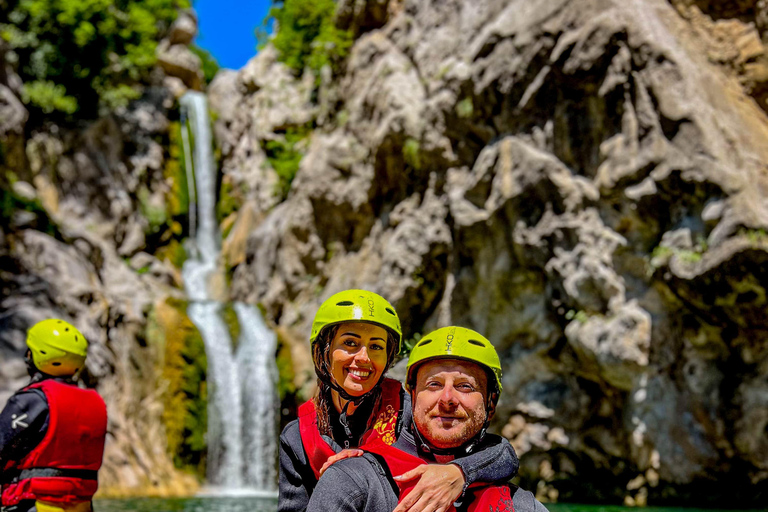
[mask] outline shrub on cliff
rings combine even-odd
[[[179,8],[188,6],[190,0],[0,0],[0,18],[8,21],[0,24],[0,36],[11,47],[6,56],[7,60],[17,64],[18,71],[24,83],[23,99],[32,109],[47,114],[71,115],[77,112],[80,117],[94,117],[101,111],[109,110],[122,105],[139,95],[137,85],[148,81],[149,74],[155,63],[155,50],[161,34],[166,31],[176,16]]]
[[[277,30],[272,39],[272,43],[280,54],[280,60],[299,73],[307,67],[317,72],[325,65],[334,66],[346,57],[352,42],[352,36],[350,31],[341,30],[335,26],[335,16],[336,2],[332,0],[283,0],[271,9],[269,17],[277,22]]]

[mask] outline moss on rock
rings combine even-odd
[[[203,339],[197,329],[186,314],[187,302],[168,298],[165,302],[160,302],[150,314],[147,328],[148,336],[161,337],[165,343],[162,376],[165,385],[163,421],[166,429],[168,449],[177,468],[189,470],[202,479],[205,473],[207,417],[207,361]]]

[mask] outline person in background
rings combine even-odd
[[[88,512],[92,509],[91,500],[98,487],[97,474],[102,462],[107,423],[107,413],[105,403],[96,391],[80,388],[72,381],[85,364],[88,343],[82,333],[72,325],[60,319],[47,319],[36,324],[28,330],[26,359],[31,382],[11,397],[0,414],[0,461],[2,492],[2,512]]]
[[[450,462],[483,449],[488,441],[486,430],[493,415],[502,388],[500,360],[497,353],[489,341],[477,332],[461,327],[444,327],[423,337],[411,352],[407,367],[406,387],[410,393],[413,407],[413,423],[392,446],[375,439],[362,446],[365,453],[362,457],[344,459],[329,467],[318,483],[308,505],[308,512],[387,512],[419,504],[424,497],[414,496],[411,482],[397,474],[420,471],[428,462]],[[471,486],[458,504],[428,509],[437,512],[451,510],[488,512],[546,512],[546,508],[529,492],[502,481],[498,483]]]
[[[321,304],[313,322],[310,339],[318,387],[316,396],[299,407],[297,419],[286,425],[280,437],[279,512],[300,512],[305,510],[320,475],[335,461],[362,454],[356,447],[376,439],[386,446],[392,444],[404,429],[410,429],[411,415],[410,396],[404,392],[399,382],[383,377],[400,349],[402,334],[400,321],[393,307],[381,296],[365,290],[347,290],[334,295]],[[452,464],[429,464],[407,475],[415,484],[412,494],[423,498],[419,505],[401,510],[415,512],[450,506],[472,482],[508,479],[516,474],[518,461],[509,443],[494,435],[482,448],[464,457],[457,458]]]

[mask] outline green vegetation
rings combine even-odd
[[[766,230],[761,228],[762,229],[743,229],[739,231],[739,234],[746,237],[749,242],[755,244],[768,241],[768,233],[766,233]]]
[[[574,310],[569,310],[564,317],[568,320],[575,320],[582,324],[586,323],[590,317],[585,311],[581,310],[578,311]]]
[[[279,378],[278,383],[278,392],[281,403],[288,395],[294,395],[297,391],[294,381],[295,379],[295,371],[290,349],[290,345],[283,339],[279,330],[277,332],[278,340],[276,360]]]
[[[186,302],[169,299],[163,306],[152,311],[148,319],[148,339],[152,329],[155,336],[162,336],[165,343],[165,360],[162,374],[167,386],[164,402],[163,420],[166,428],[168,448],[176,467],[192,470],[202,478],[205,472],[205,455],[207,446],[205,437],[207,428],[207,362],[204,343],[199,332],[186,315]]]
[[[338,29],[335,24],[336,1],[332,0],[284,0],[277,3],[271,10],[267,21],[274,20],[278,25],[278,30],[272,39],[272,43],[279,53],[280,60],[299,74],[306,68],[317,72],[328,64],[332,69],[339,65],[347,55],[352,42],[351,32]]]
[[[473,102],[471,98],[467,97],[457,103],[455,109],[457,116],[463,119],[469,118],[472,116],[474,109]]]
[[[137,196],[139,203],[139,208],[141,213],[149,221],[149,233],[157,233],[163,229],[166,225],[168,220],[165,204],[157,205],[152,203],[149,190],[143,185],[138,191]]]
[[[262,145],[270,164],[276,172],[279,178],[278,191],[282,199],[286,198],[291,186],[292,181],[298,170],[303,154],[297,147],[299,143],[305,140],[311,131],[311,126],[302,126],[298,127],[291,127],[287,129],[283,140],[273,140],[267,141]]]
[[[217,210],[217,219],[219,224],[231,214],[239,210],[243,203],[244,191],[241,191],[234,187],[230,180],[223,179],[219,191],[219,199],[216,206]],[[228,231],[221,235],[226,238]],[[228,227],[231,229],[232,225]]]
[[[165,161],[164,176],[171,185],[171,190],[166,199],[169,214],[172,216],[184,215],[188,213],[189,207],[189,191],[186,172],[186,164],[182,145],[181,126],[180,122],[171,122],[169,128],[169,154]]]
[[[405,143],[403,147],[403,156],[406,163],[416,170],[419,170],[421,167],[420,148],[420,144],[417,140],[412,138],[408,138]]]
[[[31,200],[16,194],[13,190],[13,185],[18,179],[14,172],[8,171],[0,182],[0,216],[0,225],[5,226],[10,225],[15,214],[19,211],[26,211],[35,214],[35,228],[54,237],[58,235],[58,229],[54,222],[50,219],[47,212],[37,198]]]
[[[194,45],[190,46],[190,50],[198,56],[201,60],[205,82],[208,84],[212,81],[214,77],[220,68],[215,58],[206,50]]]
[[[148,76],[156,61],[155,52],[158,40],[176,17],[178,8],[189,6],[189,0],[6,0],[0,3],[0,18],[8,21],[0,24],[0,37],[7,42],[10,49],[5,58],[12,63],[18,63],[18,71],[24,83],[23,98],[32,110],[36,109],[46,114],[59,113],[63,118],[75,113],[87,118],[123,105],[140,95],[139,85],[148,81]]]
[[[699,235],[695,246],[691,249],[683,249],[664,246],[656,246],[652,252],[650,260],[649,271],[651,273],[662,266],[667,264],[673,256],[681,262],[688,264],[694,264],[701,261],[704,253],[708,250],[708,243],[706,239],[703,235]]]
[[[397,358],[400,359],[407,359],[415,346],[421,339],[422,337],[421,333],[415,332],[412,337],[407,339],[403,339],[402,349]]]
[[[221,311],[221,315],[229,331],[233,346],[233,351],[238,347],[241,331],[240,326],[236,311],[234,309],[232,303],[226,303]]]

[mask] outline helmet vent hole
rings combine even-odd
[[[46,352],[41,350],[41,354],[46,355]]]
[[[65,332],[68,332],[69,330],[69,328],[65,328]]]
[[[423,341],[419,342],[417,346],[421,347],[426,345],[432,342],[434,340],[430,339],[425,339],[427,340],[421,340]]]
[[[78,342],[79,342],[79,339],[77,335],[75,335],[75,341]]]
[[[53,362],[52,365],[55,366],[59,366],[62,364],[59,362]]]
[[[343,301],[336,304],[338,306],[353,306],[354,304],[353,302],[349,301]]]
[[[482,342],[477,340],[471,339],[469,339],[468,342],[470,344],[481,347],[485,347],[486,345]]]
[[[390,314],[394,316],[396,316],[396,314],[393,310],[389,308],[385,308],[386,311]]]

